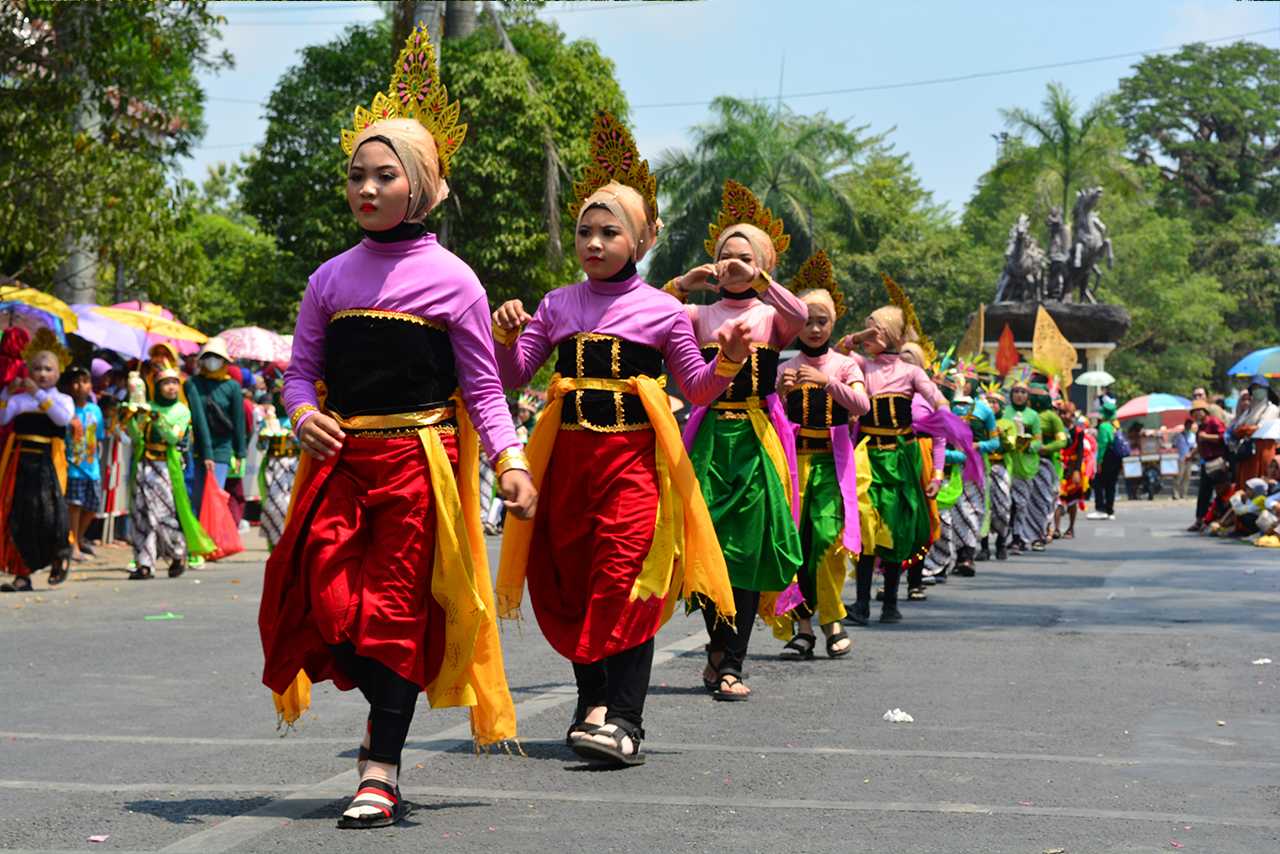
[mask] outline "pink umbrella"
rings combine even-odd
[[[177,319],[172,311],[160,305],[145,301],[131,300],[112,305],[111,307],[141,312],[155,315],[172,320]],[[172,346],[182,355],[187,355],[198,352],[201,346],[197,342],[170,338],[152,334],[147,334],[147,350],[158,343],[166,343]]]
[[[229,354],[233,359],[243,359],[268,363],[280,361],[282,352],[286,361],[289,348],[280,334],[255,326],[228,329],[218,334],[225,343]]]

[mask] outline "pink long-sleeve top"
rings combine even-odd
[[[945,400],[923,369],[904,361],[895,353],[882,353],[874,358],[855,353],[850,356],[859,364],[865,377],[868,396],[896,393],[921,396],[931,411],[946,405]],[[934,441],[932,451],[935,472],[942,472],[945,461],[945,443]]]
[[[808,318],[808,305],[787,289],[771,281],[768,288],[758,297],[745,300],[721,299],[709,305],[691,304],[684,306],[693,324],[699,345],[716,343],[719,331],[731,321],[744,321],[749,325],[751,341],[780,349],[787,347],[803,328]]]
[[[464,404],[491,461],[508,448],[519,445],[495,363],[490,314],[485,291],[473,271],[461,259],[440,245],[432,233],[421,237],[395,243],[379,243],[366,238],[354,247],[322,264],[310,278],[297,318],[291,363],[285,374],[283,399],[290,414],[302,405],[317,405],[315,382],[324,378],[324,346],[327,324],[336,312],[353,309],[371,309],[409,314],[441,324],[448,332]],[[295,432],[306,421],[306,416],[293,419]]]
[[[509,389],[525,385],[560,342],[578,333],[591,332],[612,336],[659,350],[684,395],[694,404],[709,404],[727,388],[733,378],[716,376],[720,356],[708,363],[703,359],[689,318],[675,298],[650,286],[638,274],[620,282],[606,282],[592,279],[555,289],[543,297],[531,320],[510,347],[497,345],[496,354],[502,381]]]
[[[825,389],[833,401],[848,411],[852,419],[856,419],[869,410],[870,402],[865,387],[865,380],[861,368],[854,359],[831,350],[815,358],[802,353],[779,365],[778,382],[780,388],[784,371],[797,369],[806,364],[821,371],[829,378]],[[857,384],[864,384],[862,389],[853,388]]]
[[[54,389],[38,389],[33,393],[23,392],[10,396],[7,390],[0,392],[0,425],[6,425],[12,422],[17,416],[28,413],[46,414],[57,426],[66,426],[72,420],[75,410],[74,403],[71,397]],[[48,407],[42,411],[41,407],[47,403]]]

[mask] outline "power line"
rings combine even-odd
[[[1110,61],[1182,49],[1186,44],[1175,45],[1088,58],[1027,66],[1015,68],[912,81],[786,94],[780,96],[782,100],[901,89],[981,79]],[[631,105],[631,109],[645,109],[710,105],[714,100],[699,100]],[[1207,44],[1230,41],[1251,36],[1280,32],[1280,26],[1211,39],[1198,40],[1194,42]],[[777,96],[765,96],[742,99],[750,101],[767,101]]]

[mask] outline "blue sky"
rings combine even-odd
[[[632,106],[632,122],[643,154],[653,159],[663,148],[686,145],[688,128],[706,118],[706,106],[658,106],[675,102],[704,102],[722,93],[746,97],[776,96],[780,89],[797,112],[819,112],[891,133],[889,140],[913,161],[925,187],[958,212],[993,159],[1002,106],[1038,106],[1048,81],[1062,82],[1085,104],[1113,89],[1137,56],[946,83],[804,97],[800,93],[882,86],[1089,59],[1271,29],[1250,39],[1280,48],[1280,4],[1236,0],[1077,0],[1067,3],[1032,0],[985,0],[975,3],[928,0],[701,0],[683,4],[550,2],[541,14],[556,21],[570,39],[593,39],[611,60]],[[236,159],[260,140],[265,130],[261,105],[302,47],[329,40],[351,22],[375,20],[383,13],[375,3],[261,3],[213,3],[228,20],[221,45],[236,57],[236,69],[205,77],[207,134],[195,157],[185,163],[186,175],[199,180],[212,162]]]

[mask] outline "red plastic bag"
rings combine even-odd
[[[244,550],[237,523],[231,513],[229,505],[230,495],[218,485],[215,475],[207,471],[203,492],[199,518],[200,525],[214,542],[217,548],[213,554],[208,556],[208,560],[218,560],[235,554]]]

